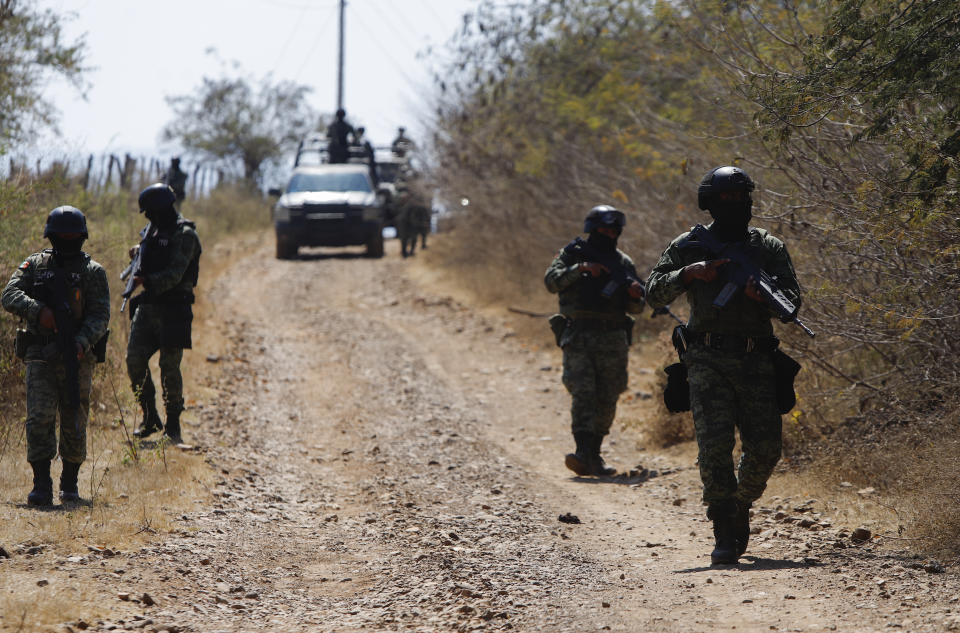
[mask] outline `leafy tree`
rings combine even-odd
[[[233,77],[205,78],[194,94],[168,97],[167,101],[175,113],[175,119],[166,125],[162,133],[164,140],[177,142],[187,149],[241,167],[244,180],[257,185],[264,163],[277,157],[315,126],[318,116],[305,100],[311,88],[288,81],[274,82],[269,75],[257,82],[242,76]]]
[[[71,81],[80,91],[84,89],[83,76],[87,69],[83,66],[86,45],[83,36],[71,43],[65,42],[62,30],[63,18],[50,10],[40,10],[21,0],[0,0],[0,154],[6,152],[12,145],[27,140],[40,126],[55,125],[56,107],[43,98],[42,89],[51,75],[60,75]]]

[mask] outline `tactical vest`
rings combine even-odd
[[[173,256],[174,235],[180,232],[184,226],[195,229],[195,223],[181,217],[172,231],[152,227],[144,239],[144,253],[141,271],[147,275],[159,272],[168,267]],[[189,281],[191,288],[198,284],[200,252],[197,252],[190,262],[178,287],[155,298],[160,299],[175,297],[165,297],[173,293],[183,293],[179,288],[183,281]]]
[[[86,277],[84,273],[91,258],[88,254],[82,253],[67,266],[62,268],[58,264],[51,249],[45,249],[40,253],[41,260],[33,273],[34,279],[32,286],[25,290],[26,294],[32,298],[46,305],[53,305],[62,299],[56,296],[56,290],[55,275],[59,272],[66,275],[65,284],[68,294],[66,298],[76,325],[80,325],[83,319],[84,313],[83,307],[86,294]]]
[[[585,273],[572,291],[561,293],[561,311],[568,313],[588,312],[597,313],[605,313],[618,316],[625,315],[627,297],[626,286],[620,288],[609,298],[604,297],[602,293],[610,278],[606,275],[595,277]],[[585,262],[585,258],[580,252],[568,247],[564,249],[564,257],[568,259],[568,265]]]

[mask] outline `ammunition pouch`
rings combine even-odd
[[[567,328],[569,323],[567,317],[561,314],[555,314],[548,318],[549,326],[554,335],[557,346],[560,346],[563,335]]]
[[[91,348],[91,352],[95,357],[97,363],[104,363],[106,359],[107,342],[108,342],[110,331],[109,328],[104,334]]]
[[[796,396],[794,386],[795,378],[802,366],[791,357],[779,349],[773,351],[773,360],[775,372],[776,396],[778,409],[781,414],[787,414],[796,404]]]

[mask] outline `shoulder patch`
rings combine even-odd
[[[20,270],[27,270],[30,266],[31,264],[29,260],[24,260],[18,268]]]

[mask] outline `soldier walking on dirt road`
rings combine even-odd
[[[566,455],[565,465],[579,476],[608,476],[616,473],[615,469],[607,467],[601,455],[601,445],[613,422],[619,396],[627,387],[628,350],[634,321],[627,313],[638,313],[643,307],[643,288],[637,280],[633,261],[616,246],[625,222],[624,214],[610,205],[602,205],[593,208],[586,217],[584,227],[588,240],[578,238],[562,249],[546,271],[544,282],[548,290],[559,295],[559,314],[551,318],[551,324],[563,353],[563,383],[571,395],[572,430],[576,446],[575,452]]]
[[[4,309],[20,317],[26,328],[17,331],[16,354],[26,362],[26,422],[27,458],[33,470],[33,488],[26,501],[32,506],[49,506],[54,502],[50,466],[58,451],[56,416],[60,412],[59,453],[63,463],[60,482],[60,499],[66,503],[79,501],[78,472],[86,457],[86,430],[94,362],[103,360],[110,314],[108,281],[103,267],[81,250],[88,233],[84,213],[71,206],[61,206],[49,212],[44,233],[54,247],[31,255],[17,268],[0,297]]]
[[[191,348],[193,289],[197,285],[201,247],[194,223],[181,217],[174,207],[175,195],[168,185],[158,183],[145,188],[139,196],[139,207],[150,222],[141,233],[141,243],[131,249],[131,256],[139,261],[134,272],[134,288],[142,286],[144,291],[131,300],[131,327],[126,356],[128,375],[143,412],[143,418],[133,435],[144,438],[163,428],[165,436],[174,443],[181,443],[180,417],[184,406],[182,377],[180,367],[183,350]],[[162,390],[167,423],[162,423],[156,408],[156,391],[149,368],[149,360],[158,350]]]
[[[713,521],[715,548],[710,556],[714,564],[734,564],[747,548],[749,536],[749,509],[761,495],[781,453],[781,421],[773,356],[778,344],[770,321],[773,314],[761,297],[753,277],[722,306],[716,307],[728,285],[727,273],[731,260],[717,256],[703,247],[704,241],[691,240],[686,232],[669,244],[647,281],[647,300],[652,307],[664,306],[686,292],[692,313],[683,335],[687,346],[683,359],[688,373],[690,402],[699,450],[699,466],[708,518]],[[798,308],[800,304],[800,288],[785,244],[764,230],[747,226],[751,217],[753,182],[741,168],[723,165],[708,172],[698,188],[698,203],[701,209],[708,210],[714,221],[704,230],[727,248],[747,249],[756,265],[775,279],[782,293]],[[732,453],[735,447],[735,428],[739,428],[743,453],[735,476]]]

